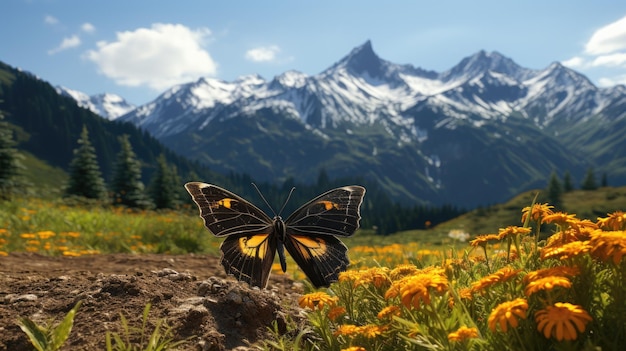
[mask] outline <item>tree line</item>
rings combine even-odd
[[[552,205],[559,209],[562,207],[562,195],[575,189],[574,182],[569,171],[565,171],[561,180],[555,172],[552,172],[545,191],[547,201]],[[598,184],[594,169],[593,167],[589,167],[580,185],[580,190],[588,190],[586,191],[596,190],[599,186],[604,187],[608,186],[608,181],[606,173],[603,173],[599,185]]]

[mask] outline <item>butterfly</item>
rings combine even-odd
[[[278,214],[271,218],[264,212],[248,201],[229,191],[214,185],[198,182],[190,182],[184,185],[199,208],[201,217],[206,227],[214,236],[226,238],[220,248],[222,252],[221,262],[227,273],[252,286],[263,288],[267,286],[275,255],[278,253],[282,271],[286,271],[285,248],[315,287],[327,286],[338,279],[339,273],[345,270],[349,263],[347,248],[337,237],[347,237],[353,235],[359,226],[361,206],[366,189],[356,185],[340,187],[324,193],[304,204],[284,221]]]

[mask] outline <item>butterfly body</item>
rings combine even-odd
[[[227,273],[253,286],[266,287],[275,255],[277,252],[283,273],[287,269],[286,264],[285,250],[290,254],[316,287],[327,286],[338,278],[338,274],[348,267],[347,248],[336,236],[351,236],[359,226],[360,208],[365,191],[361,186],[348,186],[331,190],[304,204],[285,220],[278,216],[271,218],[251,203],[233,193],[214,185],[192,181],[184,186],[200,209],[200,215],[209,231],[217,237],[226,237],[221,246],[222,255],[221,262]]]

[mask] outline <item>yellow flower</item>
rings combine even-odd
[[[470,245],[474,247],[475,247],[479,246],[484,248],[491,241],[498,241],[501,239],[495,234],[485,234],[487,235],[482,235],[478,236],[473,240],[470,241]]]
[[[568,227],[572,224],[576,223],[578,220],[575,214],[569,214],[562,212],[557,212],[546,216],[542,219],[544,223],[553,223],[558,225],[564,228]]]
[[[394,316],[399,316],[401,312],[401,310],[399,306],[393,305],[392,306],[388,306],[384,308],[377,314],[377,318],[382,320],[383,319],[390,319]]]
[[[367,325],[361,326],[357,328],[358,330],[358,334],[359,334],[367,338],[374,338],[383,334],[387,327],[369,324]]]
[[[543,204],[534,204],[532,208],[530,206],[522,208],[522,214],[521,223],[525,223],[527,218],[530,212],[530,218],[536,222],[544,218],[545,216],[553,214],[552,208],[555,208],[545,203]]]
[[[20,237],[24,239],[35,239],[36,237],[37,236],[33,233],[24,233],[20,234]]]
[[[602,228],[606,230],[626,230],[626,213],[621,211],[617,211],[606,215],[609,217],[603,218],[598,217],[597,225]]]
[[[332,297],[327,294],[323,292],[314,292],[301,296],[298,301],[300,307],[304,308],[306,307],[314,310],[316,308],[320,310],[324,308],[325,305],[331,306],[335,305],[339,298],[337,297]]]
[[[458,291],[458,296],[460,299],[467,300],[472,300],[473,297],[471,288],[463,288]]]
[[[471,291],[474,292],[483,291],[497,283],[504,282],[516,276],[522,269],[514,269],[510,267],[505,267],[489,275],[482,278],[478,281],[473,283],[471,287]]]
[[[8,253],[4,251],[0,251],[0,256],[8,256]]]
[[[589,251],[591,255],[605,262],[611,261],[616,265],[618,265],[622,259],[622,257],[626,255],[626,231],[611,231],[605,232],[598,230],[591,234],[591,237],[589,241],[590,251]]]
[[[338,329],[332,334],[335,336],[343,335],[344,336],[351,336],[360,333],[360,330],[358,326],[350,324],[343,324],[338,327]]]
[[[81,256],[81,253],[79,252],[71,251],[67,250],[69,251],[63,251],[63,256],[76,257]]]
[[[543,277],[558,276],[573,277],[579,274],[581,270],[577,267],[561,266],[554,267],[548,268],[530,272],[523,277],[524,284],[527,284],[538,279],[545,278]]]
[[[409,277],[401,287],[399,292],[401,297],[402,302],[405,307],[419,309],[421,303],[430,304],[430,296],[431,290],[441,294],[447,290],[448,286],[448,282],[446,277],[438,274],[422,274],[415,276]]]
[[[56,234],[55,232],[51,231],[41,231],[36,234],[38,235],[40,239],[48,239],[55,236]]]
[[[496,332],[497,327],[498,325],[502,332],[507,332],[509,326],[516,328],[518,325],[520,319],[526,319],[526,313],[528,309],[528,302],[524,299],[518,298],[514,300],[502,303],[493,310],[488,318],[488,325],[491,331]]]
[[[529,234],[531,232],[531,228],[527,228],[515,226],[509,226],[507,227],[499,230],[498,238],[500,239],[504,239],[504,238],[516,236]]]
[[[524,290],[524,295],[529,296],[543,290],[551,290],[555,287],[571,288],[572,284],[568,278],[564,277],[552,276],[554,277],[546,277],[540,278],[529,283]]]
[[[540,310],[535,313],[535,320],[537,324],[537,330],[542,333],[547,338],[554,338],[559,341],[566,340],[575,340],[577,336],[585,330],[586,324],[593,319],[581,306],[564,303],[554,303],[554,306],[548,306],[544,309]]]
[[[344,349],[341,349],[341,351],[367,351],[364,347],[356,346],[352,346]]]
[[[330,309],[328,313],[328,318],[333,322],[337,320],[337,318],[346,313],[346,309],[344,307],[338,306]]]
[[[395,268],[390,271],[389,276],[391,280],[395,281],[407,276],[412,275],[418,272],[418,268],[414,265],[410,264],[402,264],[395,267]]]
[[[590,250],[590,246],[588,241],[575,241],[559,246],[546,246],[540,250],[540,256],[543,260],[551,258],[558,258],[564,260],[586,253]]]
[[[390,280],[387,274],[389,269],[385,267],[372,267],[372,268],[361,270],[354,277],[353,282],[354,288],[360,285],[373,284],[376,288],[380,288],[388,284],[389,286]]]
[[[453,341],[459,342],[462,341],[472,338],[477,338],[478,336],[478,332],[477,328],[474,327],[470,328],[465,326],[461,326],[459,329],[454,332],[448,334],[448,340]]]

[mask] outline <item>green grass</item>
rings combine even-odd
[[[175,254],[197,252],[217,254],[220,240],[212,236],[204,227],[195,208],[186,207],[178,211],[139,211],[103,205],[91,202],[82,203],[69,200],[51,200],[27,198],[0,203],[0,254],[17,251],[39,252],[44,254],[74,256],[85,254],[126,252],[141,253],[170,253]]]
[[[435,229],[440,235],[448,232],[453,229],[459,229],[467,231],[472,236],[490,233],[497,233],[499,228],[511,225],[520,225],[521,211],[524,207],[529,206],[535,196],[539,192],[538,204],[546,202],[540,190],[532,190],[518,195],[504,203],[473,210],[459,217],[438,225]],[[626,209],[626,187],[605,187],[592,191],[576,190],[563,194],[562,198],[563,206],[562,211],[577,214],[578,218],[585,218],[595,221],[597,217],[606,216],[607,213]]]

